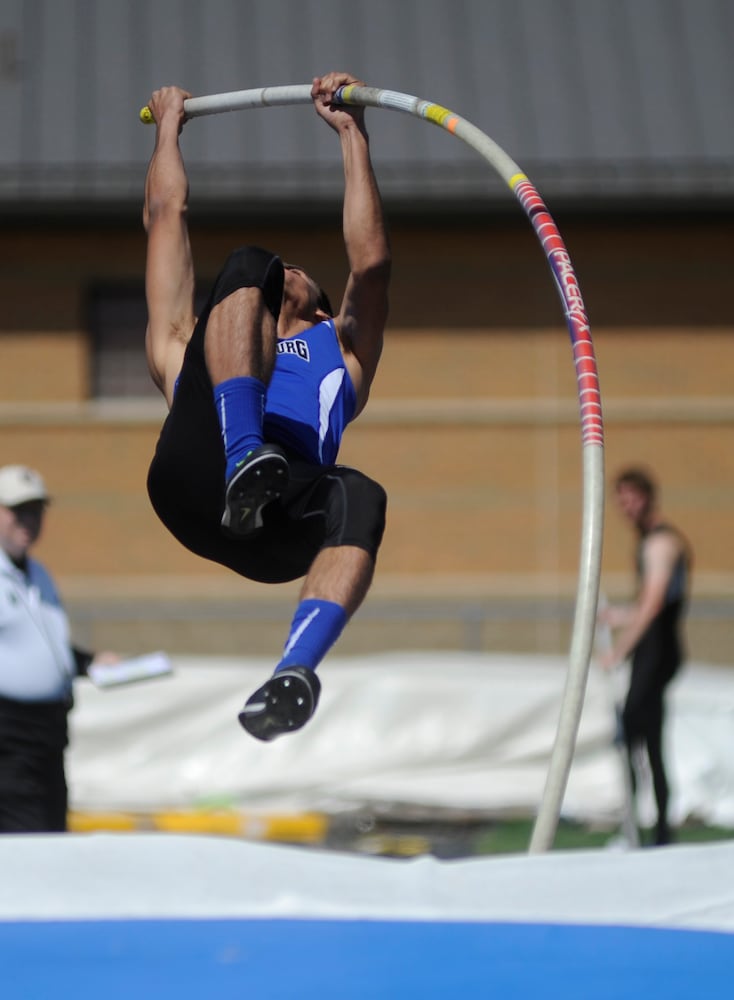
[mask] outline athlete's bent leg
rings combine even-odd
[[[300,729],[316,711],[321,684],[314,670],[339,637],[345,625],[366,596],[374,574],[375,558],[363,549],[351,545],[323,549],[316,558],[306,578],[282,658],[271,678],[249,698],[239,716],[240,722],[249,733],[259,739],[269,741],[280,735]]]
[[[344,467],[337,467],[323,472],[312,495],[313,504],[306,513],[313,515],[318,512],[325,517],[325,539],[306,576],[283,655],[271,679],[250,697],[239,717],[244,728],[258,739],[268,740],[301,727],[315,712],[321,685],[314,671],[336,641],[347,622],[362,603],[372,582],[377,554],[385,527],[386,494],[381,486],[358,471]]]
[[[265,395],[275,362],[277,327],[283,288],[283,265],[278,257],[257,247],[246,247],[231,253],[214,287],[211,311],[207,321],[204,345],[206,365],[213,387],[226,461],[226,494],[222,525],[226,533],[243,538],[262,526],[262,508],[280,495],[287,484],[288,464],[280,447],[263,444],[263,419]]]

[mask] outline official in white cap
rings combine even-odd
[[[69,622],[53,579],[44,566],[28,554],[40,535],[50,494],[40,473],[19,464],[0,467],[0,832],[64,832],[67,827],[67,790],[63,755],[68,742],[68,714],[72,704],[72,678],[85,672],[95,657],[71,644]]]
[[[26,503],[34,501],[48,502],[50,498],[44,481],[41,475],[33,469],[20,465],[8,465],[0,468],[0,504],[6,507],[13,508]]]

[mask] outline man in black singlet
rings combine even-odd
[[[691,562],[690,546],[680,531],[666,520],[658,510],[656,483],[644,469],[630,468],[619,473],[614,482],[615,499],[622,514],[631,522],[639,538],[636,559],[638,588],[635,602],[628,607],[612,607],[600,611],[599,619],[618,631],[612,649],[602,659],[602,666],[611,670],[631,655],[630,683],[623,710],[623,726],[631,763],[640,747],[646,749],[650,765],[658,814],[654,838],[655,845],[664,845],[671,839],[668,816],[669,787],[665,769],[663,749],[664,695],[667,686],[680,667],[685,655],[681,631],[688,598]],[[633,788],[635,784],[635,773],[632,767]]]

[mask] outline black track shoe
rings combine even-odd
[[[249,454],[227,483],[225,498],[225,509],[221,521],[222,528],[227,534],[239,538],[245,538],[263,526],[262,511],[266,505],[280,496],[288,484],[289,474],[288,462],[283,451],[277,445],[263,444]]]
[[[238,718],[244,729],[257,739],[269,741],[281,735],[300,729],[314,714],[318,701],[321,687],[320,682],[314,671],[303,667],[295,666],[278,671],[248,699]]]

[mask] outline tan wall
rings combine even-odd
[[[439,233],[406,226],[393,231],[395,274],[391,323],[383,363],[368,410],[346,437],[341,460],[360,466],[389,490],[389,518],[375,593],[513,596],[574,594],[582,503],[581,449],[571,349],[547,267],[530,231],[507,221],[492,227],[455,228]],[[56,499],[38,555],[47,559],[72,595],[241,594],[243,582],[183,551],[156,521],[145,496],[145,475],[163,412],[155,403],[106,407],[89,403],[89,335],[85,325],[85,295],[91,281],[139,279],[145,246],[138,230],[55,232],[0,231],[0,293],[7,307],[0,321],[0,462],[28,462],[46,474]],[[698,594],[734,595],[734,534],[731,529],[734,470],[731,389],[734,357],[729,290],[733,263],[729,235],[714,223],[596,227],[575,222],[564,230],[591,317],[606,416],[608,471],[634,460],[649,464],[659,473],[666,510],[695,541]],[[333,227],[309,234],[269,229],[250,237],[308,265],[316,252],[324,263],[318,275],[328,289],[338,288],[344,276],[339,233]],[[604,586],[612,592],[629,591],[631,537],[611,509],[605,529]],[[211,277],[237,235],[212,229],[194,233],[194,249],[200,272]]]
[[[451,338],[395,333],[385,353],[385,371],[406,371],[405,388],[422,381],[420,396],[407,393],[399,402],[377,389],[366,415],[347,434],[342,457],[383,481],[390,494],[390,520],[381,562],[385,572],[407,574],[440,573],[574,575],[581,499],[581,451],[576,402],[569,390],[555,397],[550,386],[566,384],[570,353],[563,331],[540,331],[515,337],[512,366],[490,369],[489,357],[501,358],[509,336],[487,332]],[[44,470],[57,498],[45,547],[49,558],[66,575],[159,574],[165,566],[185,573],[192,560],[161,532],[144,495],[145,474],[163,414],[163,407],[145,403],[120,417],[60,406],[23,415],[20,407],[6,408],[0,424],[0,453],[5,461],[26,461]],[[608,395],[606,456],[610,472],[631,459],[654,465],[663,483],[667,509],[696,536],[699,575],[726,576],[734,565],[732,533],[728,530],[734,486],[734,460],[728,444],[733,412],[725,396],[656,397],[651,408],[648,394],[636,400],[622,385]],[[430,393],[425,374],[410,378],[410,359],[426,344],[439,375],[451,370],[468,391],[464,398]],[[697,335],[698,354],[688,358],[694,384],[702,377],[697,361],[708,352],[721,363],[712,380],[734,365],[734,346],[725,330]],[[611,571],[627,570],[627,533],[609,510],[607,564]],[[601,331],[596,338],[601,371],[613,369],[627,345],[612,332]],[[659,350],[659,333],[636,332],[636,355],[643,363]],[[513,365],[525,376],[536,366],[539,385],[516,396],[511,393]],[[457,343],[463,343],[464,373],[456,368]],[[681,349],[676,378],[683,376],[687,355]],[[489,383],[489,396],[481,396],[479,382]],[[210,569],[194,559],[197,574]],[[680,333],[680,339],[693,343],[694,335]],[[438,377],[436,391],[447,392]]]

